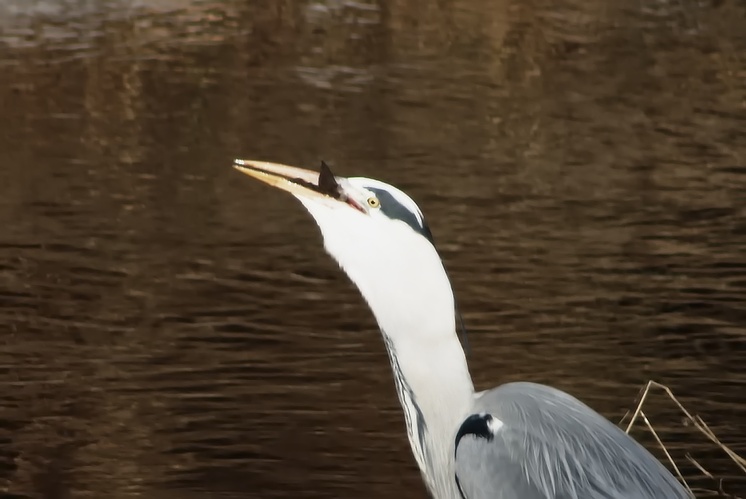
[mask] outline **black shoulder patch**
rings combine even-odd
[[[420,223],[416,215],[397,201],[390,193],[382,189],[368,187],[368,189],[375,194],[380,202],[380,208],[383,213],[390,218],[402,221],[408,225],[416,232],[420,234],[434,244],[432,233],[425,222]]]
[[[492,416],[489,414],[472,414],[464,420],[459,429],[455,438],[454,455],[455,456],[461,439],[465,436],[472,434],[480,438],[484,438],[490,441],[493,439],[493,435],[489,428],[489,424],[492,420]]]

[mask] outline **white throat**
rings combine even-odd
[[[452,472],[453,443],[458,428],[473,403],[474,392],[465,357],[457,336],[453,293],[440,257],[430,242],[403,222],[382,217],[374,217],[348,209],[339,209],[300,198],[322,230],[325,247],[357,286],[370,307],[383,334],[390,357],[398,394],[405,414],[408,435],[413,452],[430,490],[437,499],[458,497]]]

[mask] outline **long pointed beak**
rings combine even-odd
[[[332,187],[336,187],[336,180],[329,186],[329,179],[325,177],[322,165],[322,173],[281,164],[261,161],[236,159],[233,166],[238,170],[265,183],[295,195],[307,198],[326,199],[335,198]],[[328,176],[333,180],[333,176],[329,171]]]

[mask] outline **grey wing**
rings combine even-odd
[[[476,401],[472,414],[461,425],[455,441],[455,478],[463,499],[681,499],[691,497],[686,490],[662,464],[643,447],[612,423],[570,395],[547,386],[530,383],[510,383],[481,394]]]

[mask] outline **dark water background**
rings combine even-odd
[[[424,210],[440,246],[471,333],[470,364],[478,389],[520,378],[553,384],[581,398],[617,422],[649,378],[664,382],[727,443],[746,453],[746,8],[737,0],[385,0],[64,1],[4,0],[0,6],[0,487],[1,498],[422,498],[426,496],[408,447],[386,355],[370,313],[353,287],[323,251],[317,229],[295,200],[249,180],[229,168],[233,157],[257,158],[313,167],[324,157],[342,174],[381,178],[409,191]],[[688,477],[698,474],[683,455],[689,451],[733,492],[746,493],[744,478],[715,447],[684,424],[672,404],[656,392],[648,413]]]

